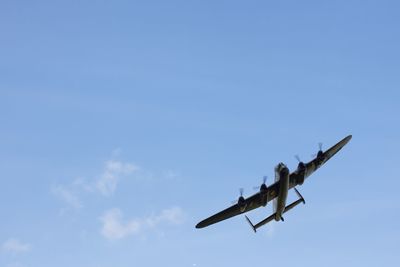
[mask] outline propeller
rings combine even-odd
[[[317,157],[319,152],[322,152],[322,148],[323,144],[324,143],[320,142],[318,144],[319,149],[318,153],[310,155],[314,158]]]
[[[301,161],[300,157],[297,155],[295,155],[295,159],[296,158],[298,162],[297,171],[300,175],[301,174],[303,175],[299,176],[301,178],[298,178],[299,184],[302,184],[304,181],[304,176],[306,167],[305,163]]]
[[[263,176],[263,180],[262,185],[266,183],[267,177],[268,176]],[[260,188],[260,186],[255,186],[254,185],[253,190],[259,190]]]
[[[301,160],[299,156],[297,155],[295,155],[295,157],[298,162],[298,166],[302,168],[305,166],[304,162],[302,161]]]
[[[239,192],[240,196],[239,199],[242,198],[243,198],[244,189],[243,188],[239,188]],[[238,203],[238,200],[233,200],[235,201],[231,201],[231,204],[234,204]]]

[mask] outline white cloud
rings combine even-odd
[[[119,239],[132,234],[138,233],[140,229],[140,222],[136,221],[137,220],[132,220],[126,223],[122,222],[123,217],[122,213],[119,209],[115,208],[108,211],[106,211],[104,215],[100,218],[103,223],[103,226],[101,231],[102,235],[109,239]]]
[[[111,160],[106,162],[105,169],[99,180],[97,181],[96,186],[100,193],[106,196],[112,195],[115,191],[120,178],[123,175],[128,175],[139,169],[136,165],[129,163],[124,163],[119,161]]]
[[[105,196],[109,196],[113,195],[117,187],[119,181],[121,177],[131,174],[139,169],[139,167],[131,163],[127,163],[119,161],[114,160],[110,160],[105,163],[104,170],[99,179],[87,182],[86,179],[80,177],[80,178],[75,179],[72,183],[64,185],[60,184],[52,186],[50,191],[54,195],[67,204],[68,207],[76,210],[82,208],[83,206],[81,199],[83,193],[99,193]],[[62,212],[65,210],[63,208]]]
[[[31,245],[27,243],[24,243],[14,238],[10,238],[2,244],[2,250],[6,252],[15,253],[21,253],[30,251],[31,247]]]
[[[88,183],[87,182],[84,178],[80,177],[76,179],[75,179],[72,184],[71,186],[74,187],[75,191],[79,191],[92,192],[94,191],[94,186]]]
[[[139,234],[146,230],[153,228],[157,226],[161,223],[177,224],[181,224],[184,219],[184,215],[182,209],[178,207],[174,207],[167,209],[163,210],[159,215],[154,215],[139,219],[132,219],[127,221],[123,221],[123,215],[121,211],[116,208],[106,211],[100,219],[102,221],[103,225],[101,230],[101,234],[108,239],[112,240],[121,239],[131,235]]]
[[[146,220],[147,225],[152,227],[155,226],[161,222],[167,222],[173,224],[178,224],[182,223],[184,218],[182,209],[178,207],[173,207],[168,209],[164,209],[159,215],[155,216],[149,216]]]

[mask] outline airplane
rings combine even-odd
[[[240,196],[234,205],[203,220],[196,225],[196,228],[203,228],[230,218],[250,211],[257,208],[266,206],[268,202],[273,201],[273,214],[258,223],[254,225],[246,215],[245,218],[255,232],[262,226],[272,221],[284,221],[283,214],[287,212],[296,206],[301,203],[305,204],[305,200],[296,187],[302,185],[307,177],[309,176],[324,164],[351,140],[352,135],[349,135],[324,152],[322,150],[322,143],[319,143],[319,150],[314,159],[307,163],[303,162],[296,156],[299,162],[297,168],[294,172],[290,173],[288,168],[284,163],[279,163],[275,168],[275,182],[267,187],[265,175],[263,182],[259,188],[259,192],[247,198],[243,198],[243,189],[240,190]],[[299,199],[286,206],[286,203],[289,190],[293,188]]]

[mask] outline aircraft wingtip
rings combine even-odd
[[[204,227],[205,226],[201,223],[203,222],[198,223],[195,227],[195,228],[199,229]]]

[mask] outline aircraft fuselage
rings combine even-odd
[[[273,202],[273,214],[272,214],[263,220],[255,224],[254,225],[246,215],[247,221],[255,232],[260,227],[274,220],[278,221],[283,220],[282,215],[301,203],[305,204],[305,200],[295,187],[303,184],[306,179],[324,164],[346,145],[351,139],[353,135],[349,135],[324,152],[322,149],[322,145],[319,145],[319,151],[314,159],[305,163],[300,161],[296,170],[289,174],[289,171],[285,164],[279,163],[275,168],[275,180],[273,184],[267,186],[264,179],[262,184],[258,192],[246,198],[241,195],[237,203],[199,222],[196,226],[196,228],[203,228],[238,215],[245,213],[260,207],[266,206],[268,202]],[[286,205],[289,189],[294,189],[294,190],[298,197],[298,199],[287,205]]]
[[[274,205],[275,219],[276,221],[280,221],[282,219],[282,215],[284,212],[286,206],[286,202],[289,188],[289,170],[284,163],[280,163],[276,166],[275,171],[275,181],[279,181],[279,192],[277,197],[274,201]]]

